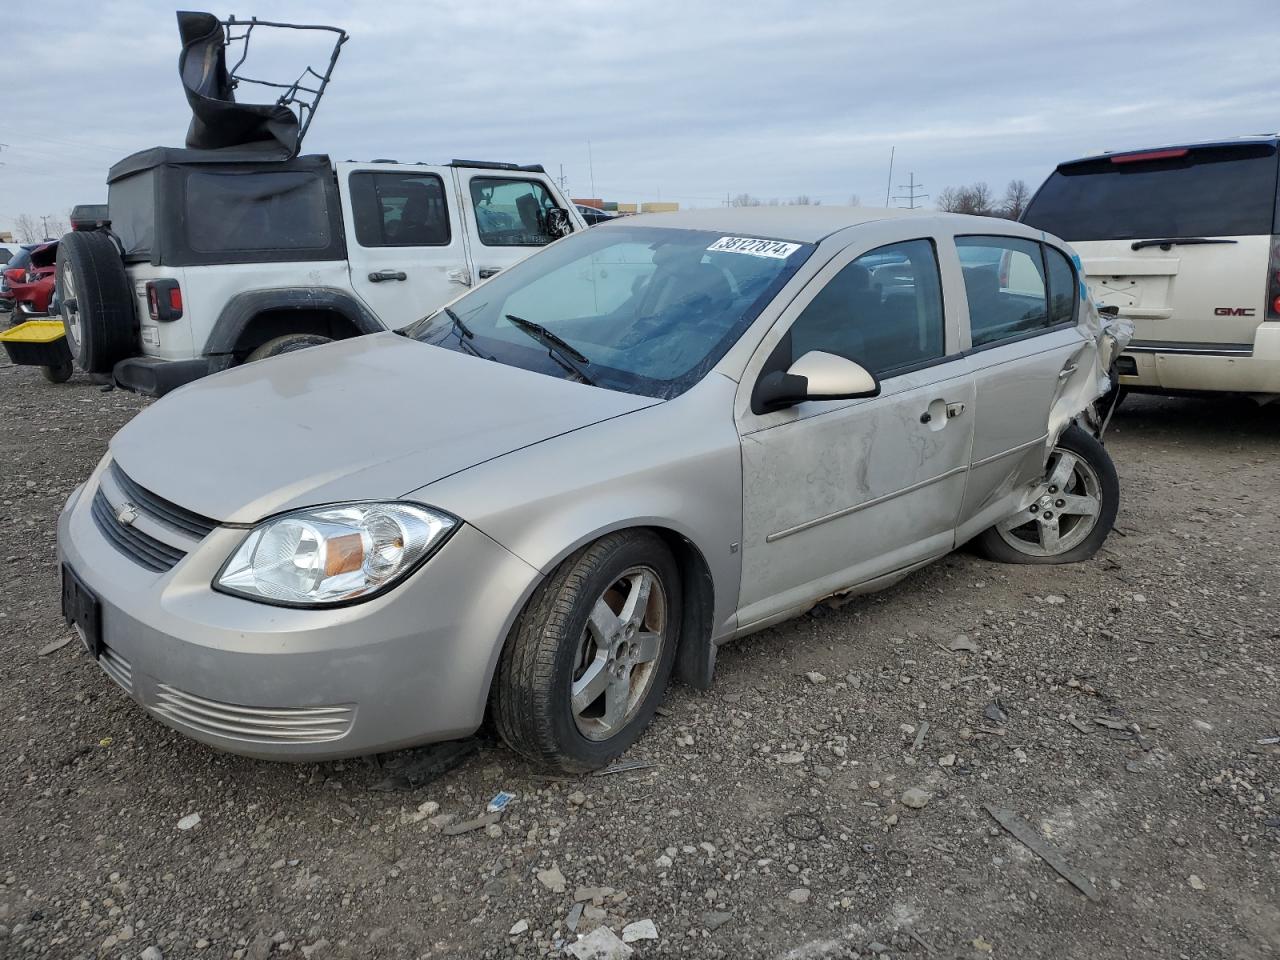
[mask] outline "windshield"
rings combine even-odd
[[[664,398],[679,395],[699,380],[723,355],[811,253],[812,245],[723,235],[702,231],[613,226],[570,236],[493,278],[455,303],[403,330],[407,336],[444,348],[475,354],[501,363],[636,394]]]
[[[1274,145],[1252,144],[1243,146],[1191,148],[1156,152],[1170,155],[1129,162],[1123,155],[1065,164],[1052,174],[1034,197],[1022,218],[1023,222],[1072,242],[1096,240],[1270,235],[1276,210],[1277,159]]]

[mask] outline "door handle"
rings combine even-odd
[[[1063,369],[1058,375],[1058,380],[1065,380],[1078,370],[1078,364],[1073,363],[1063,368]]]
[[[464,269],[452,269],[447,272],[447,278],[449,282],[470,286],[471,280],[468,272]]]
[[[483,267],[478,269],[478,277],[482,280],[487,279],[500,273],[502,268],[498,267]]]
[[[953,402],[946,405],[946,414],[948,419],[953,419],[963,414],[965,407],[965,403],[961,402]]]
[[[387,281],[407,281],[407,274],[402,271],[379,271],[368,273],[368,280],[375,283]]]

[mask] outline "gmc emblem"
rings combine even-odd
[[[1220,316],[1253,317],[1256,312],[1254,308],[1232,307],[1216,307],[1213,314]]]

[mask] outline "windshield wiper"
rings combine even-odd
[[[505,314],[505,319],[547,348],[551,356],[589,385],[596,385],[594,380],[581,367],[590,364],[591,360],[562,338],[541,325],[510,314]]]
[[[1158,245],[1163,249],[1168,249],[1175,245],[1235,244],[1238,240],[1217,238],[1166,238],[1135,241],[1131,244],[1131,250],[1137,250]]]

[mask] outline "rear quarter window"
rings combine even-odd
[[[1184,155],[1128,163],[1122,155],[1064,164],[1049,177],[1029,205],[1022,222],[1070,241],[1270,235],[1276,218],[1277,152],[1273,144],[1251,144],[1244,146],[1190,148]]]
[[[186,188],[186,224],[187,240],[192,250],[204,253],[268,250],[305,250],[326,248],[330,243],[326,193],[320,175],[302,171],[243,172],[192,172],[188,174]]]

